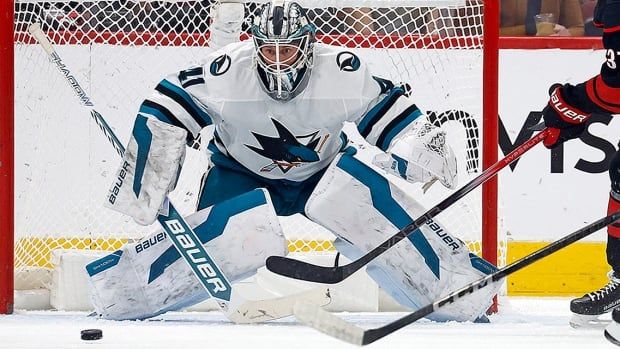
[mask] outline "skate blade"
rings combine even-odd
[[[606,329],[604,332],[604,335],[607,340],[612,343],[618,346],[620,346],[620,341],[615,337]]]
[[[620,323],[613,321],[612,323],[605,328],[604,334],[606,339],[610,342],[618,346],[620,346]]]
[[[569,322],[570,326],[576,329],[589,328],[602,328],[608,325],[612,321],[607,319],[599,319],[599,315],[585,315],[573,314],[573,315]]]

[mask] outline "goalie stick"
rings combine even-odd
[[[417,230],[423,224],[439,214],[477,187],[491,178],[502,169],[510,164],[543,140],[550,132],[548,128],[544,128],[541,132],[519,146],[503,158],[485,170],[478,176],[461,188],[430,209],[414,221],[406,226],[394,235],[358,259],[346,265],[328,267],[316,265],[301,261],[279,256],[270,256],[266,262],[267,269],[281,275],[296,279],[321,283],[334,284],[342,281],[366,265],[380,255]]]
[[[246,300],[232,288],[231,284],[215,262],[205,249],[195,233],[170,201],[166,198],[168,205],[167,215],[159,214],[157,219],[177,250],[204,288],[216,302],[230,320],[236,323],[249,323],[266,321],[292,315],[292,309],[295,302],[303,299],[319,305],[327,305],[331,300],[329,289],[321,287],[297,294],[278,298],[263,300]],[[123,156],[125,149],[101,114],[94,109],[94,104],[58,54],[38,23],[34,23],[29,26],[29,32],[39,43],[73,90],[83,106],[88,107],[92,117],[119,155]]]
[[[620,211],[596,221],[544,247],[528,255],[497,271],[467,285],[449,294],[444,297],[386,325],[372,329],[364,329],[350,323],[326,311],[308,303],[300,302],[295,305],[294,312],[299,321],[324,333],[350,343],[360,345],[370,344],[412,323],[465,296],[485,287],[500,281],[509,275],[605,227],[619,220],[620,216]]]

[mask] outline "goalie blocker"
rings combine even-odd
[[[131,137],[114,181],[109,191],[105,206],[114,210],[132,217],[136,223],[143,225],[149,225],[153,223],[159,214],[168,193],[174,190],[185,156],[185,150],[187,134],[185,130],[160,121],[154,118],[144,116],[139,114],[136,118]]]

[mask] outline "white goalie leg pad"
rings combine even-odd
[[[130,216],[139,224],[148,225],[154,222],[164,202],[166,195],[174,189],[185,154],[187,131],[155,119],[139,115],[136,119],[131,137],[112,186],[109,191],[105,206],[114,210]]]
[[[87,265],[92,302],[96,312],[105,318],[117,320],[149,318],[171,310],[176,310],[192,305],[208,298],[208,294],[193,274],[191,270],[169,240],[164,231],[158,231],[135,243],[127,244],[120,250]],[[257,189],[197,212],[187,217],[187,223],[192,227],[204,245],[207,251],[231,282],[251,276],[256,270],[264,265],[267,257],[273,255],[284,256],[286,251],[286,242],[267,191],[262,189]]]
[[[339,237],[335,244],[339,251],[351,259],[356,259],[385,241],[426,211],[419,203],[374,170],[347,153],[332,163],[310,197],[305,209],[309,218],[330,230]],[[416,309],[431,303],[438,299],[495,270],[491,264],[475,256],[471,258],[467,246],[448,232],[436,219],[427,222],[418,230],[371,262],[366,270],[370,276],[401,305]],[[434,321],[472,321],[485,313],[498,289],[499,285],[482,289],[427,316]]]

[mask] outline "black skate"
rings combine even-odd
[[[609,321],[598,320],[600,315],[611,311],[620,304],[620,279],[610,271],[609,277],[609,281],[605,286],[598,290],[587,294],[580,298],[573,299],[570,304],[570,309],[573,315],[570,321],[570,325],[575,328],[586,327],[590,327],[609,323]]]
[[[612,343],[620,346],[620,307],[616,307],[612,312],[612,321],[606,328],[604,332],[605,337]]]

